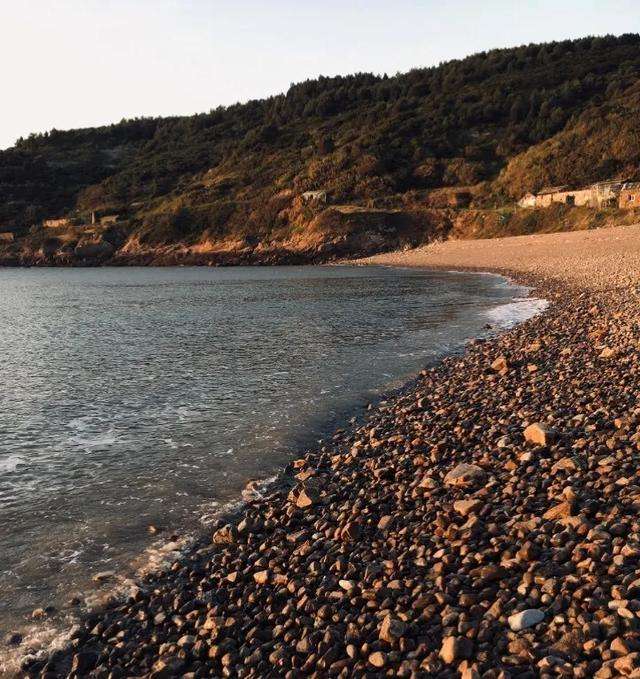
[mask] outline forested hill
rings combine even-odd
[[[606,36],[496,50],[391,77],[364,74],[318,79],[292,85],[285,94],[185,117],[125,120],[110,126],[33,135],[0,154],[0,232],[15,232],[16,240],[4,248],[16,256],[30,248],[62,261],[82,243],[107,243],[102,254],[137,257],[158,251],[197,255],[227,251],[336,250],[330,246],[356,236],[354,248],[372,249],[397,244],[400,232],[411,241],[425,237],[424,230],[447,230],[433,213],[446,189],[463,189],[471,197],[471,208],[489,209],[510,205],[514,198],[545,183],[571,183],[639,174],[640,146],[638,139],[638,84],[640,72],[640,35],[615,36]],[[81,230],[93,210],[99,215],[117,214],[120,222],[105,229]],[[43,218],[72,217],[76,226],[58,233],[41,228]],[[313,190],[327,191],[328,203],[304,204],[300,194]]]

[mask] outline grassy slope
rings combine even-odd
[[[570,184],[576,186],[613,177],[637,177],[640,166],[640,81],[617,96],[597,106],[590,107],[574,122],[548,140],[534,146],[511,160],[496,182],[496,186],[503,190],[512,198],[519,197],[528,191],[535,191],[546,185]]]

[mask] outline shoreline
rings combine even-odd
[[[167,567],[178,559],[186,558],[211,539],[206,531],[213,518],[238,523],[251,495],[257,500],[282,488],[290,489],[292,478],[276,470],[276,474],[267,478],[254,479],[235,499],[227,501],[214,510],[207,510],[198,522],[199,526],[192,525],[185,531],[179,526],[163,527],[161,539],[155,541],[129,561],[114,570],[112,576],[104,579],[105,585],[87,589],[71,598],[82,602],[80,610],[76,604],[60,606],[37,621],[19,624],[9,635],[20,634],[23,639],[19,647],[6,646],[0,654],[0,676],[4,676],[2,667],[16,667],[19,660],[26,656],[41,657],[43,650],[55,653],[65,645],[68,632],[79,622],[98,614],[106,602],[125,601],[132,591],[136,591],[138,581],[146,576],[157,577],[166,573]],[[398,398],[413,387],[419,378],[419,371],[392,380],[368,401],[368,408]],[[359,405],[344,411],[335,424],[325,430],[323,440],[328,440],[336,431],[349,428],[366,416],[366,407]],[[486,313],[519,303],[522,297],[529,299],[532,289],[523,287],[501,274],[490,272],[480,272],[484,275],[498,280],[506,287],[514,288],[516,297],[491,309]],[[494,322],[490,330],[479,329],[475,339],[507,330],[520,320],[508,318]],[[465,349],[466,342],[431,360],[428,365],[438,364],[444,356],[459,356]],[[41,649],[36,653],[25,654],[24,649]],[[249,486],[259,492],[246,491]],[[464,275],[465,271],[451,271]],[[6,676],[11,674],[5,668]],[[4,652],[9,648],[9,656]]]
[[[485,677],[566,674],[579,677],[627,675],[640,667],[640,599],[635,565],[640,553],[640,523],[634,519],[640,500],[639,378],[633,367],[638,361],[638,275],[627,259],[606,255],[587,286],[546,273],[535,261],[529,271],[513,269],[513,278],[550,302],[546,311],[490,339],[471,341],[463,355],[451,355],[424,371],[395,398],[380,403],[360,426],[337,432],[323,447],[288,465],[284,472],[292,485],[246,505],[240,523],[217,526],[211,543],[175,562],[169,576],[154,576],[126,603],[116,603],[88,619],[75,634],[74,648],[24,669],[32,676],[64,676],[71,664],[76,676],[210,676],[398,676]]]
[[[359,265],[384,265],[414,267],[426,267],[436,270],[452,269],[474,272],[487,271],[522,280],[545,280],[580,290],[602,289],[606,287],[623,287],[636,284],[640,278],[640,222],[632,225],[605,227],[582,231],[556,232],[489,239],[436,241],[414,249],[389,252],[346,261]]]

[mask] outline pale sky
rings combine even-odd
[[[106,124],[127,117],[196,113],[223,105],[286,91],[290,83],[323,75],[346,74],[361,71],[392,74],[497,47],[594,35],[640,32],[640,0],[286,0],[4,0],[0,0],[0,148],[11,146],[17,138],[31,132]]]

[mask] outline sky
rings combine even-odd
[[[193,113],[286,91],[291,83],[323,75],[347,74],[362,71],[392,74],[493,48],[591,35],[618,34],[640,31],[640,0],[467,0],[149,0],[0,0],[0,149],[12,146],[16,139],[32,132],[99,125],[134,117]]]

